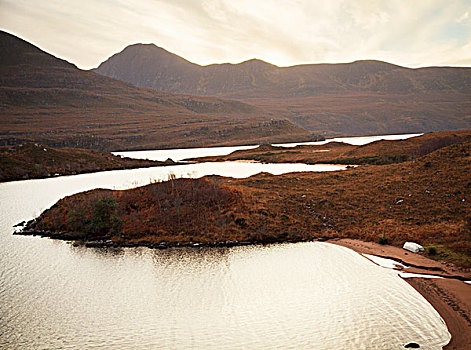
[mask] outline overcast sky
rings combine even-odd
[[[86,69],[97,66],[111,55],[134,43],[153,43],[198,64],[229,62],[236,63],[252,58],[258,58],[282,66],[306,63],[337,62],[349,62],[360,59],[377,59],[409,67],[438,65],[471,66],[471,0],[252,0],[19,0],[0,0],[0,28],[33,43],[46,51]]]

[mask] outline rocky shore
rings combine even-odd
[[[327,241],[332,238],[324,237],[316,237],[297,239],[282,240],[278,241],[273,239],[257,240],[230,240],[206,242],[169,242],[163,241],[159,242],[155,242],[143,240],[137,241],[118,241],[110,239],[112,237],[106,237],[102,238],[94,237],[84,240],[76,234],[68,232],[57,232],[46,230],[36,230],[31,228],[34,223],[34,219],[27,222],[22,222],[16,225],[17,230],[13,233],[14,235],[33,236],[69,241],[75,246],[83,246],[91,248],[126,248],[145,247],[151,249],[186,248],[221,247],[231,248],[230,247],[253,245],[262,245],[280,243],[294,243],[314,241]]]

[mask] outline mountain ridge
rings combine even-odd
[[[286,95],[290,97],[311,96],[328,93],[369,91],[379,93],[420,93],[424,90],[429,91],[441,91],[444,87],[457,92],[469,91],[471,87],[471,67],[433,67],[409,68],[378,60],[359,60],[347,63],[304,64],[285,67],[280,67],[259,59],[252,59],[237,63],[223,63],[204,65],[199,65],[153,44],[133,44],[107,59],[93,70],[100,74],[129,82],[135,85],[151,87],[157,90],[200,95],[240,98],[268,98],[279,98]],[[433,79],[439,81],[437,86],[430,84],[427,75],[433,72]],[[456,72],[462,75],[461,79],[456,81]]]
[[[278,67],[257,59],[234,64],[216,64],[201,66],[183,59],[165,50],[156,51],[149,46],[145,60],[141,57],[138,65],[117,54],[93,71],[108,76],[112,70],[114,78],[124,80],[138,86],[144,86],[163,91],[234,99],[262,108],[271,116],[286,118],[309,131],[332,136],[424,132],[463,129],[471,129],[471,67],[436,67],[408,68],[376,60],[362,60],[349,63],[317,64],[307,64],[288,67]],[[178,64],[161,64],[162,52],[166,58],[178,58]],[[131,52],[140,47],[135,45],[130,48]]]
[[[0,33],[0,145],[8,145],[30,141],[38,142],[55,147],[63,146],[110,150],[157,148],[200,147],[211,145],[264,142],[268,140],[284,140],[309,139],[309,132],[283,118],[269,117],[263,109],[239,101],[164,92],[144,87],[137,87],[132,84],[79,69],[72,64],[57,58],[22,39],[5,32]]]

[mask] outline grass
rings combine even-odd
[[[435,260],[451,262],[452,263],[457,263],[461,266],[471,268],[471,252],[465,252],[457,250],[448,243],[437,243],[431,244],[424,245],[428,257]]]
[[[291,148],[276,147],[264,145],[254,149],[236,151],[226,156],[206,157],[194,160],[201,161],[247,160],[254,160],[262,162],[283,163],[330,164],[355,165],[386,165],[405,162],[424,156],[438,149],[471,139],[471,133],[467,131],[449,131],[447,132],[431,133],[410,139],[399,141],[390,141],[382,140],[359,146],[354,146],[337,142],[332,142],[322,145],[308,146],[304,145]],[[425,167],[431,166],[430,162],[426,163]]]

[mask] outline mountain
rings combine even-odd
[[[237,64],[217,64],[202,66],[195,64],[152,44],[137,44],[126,47],[123,51],[112,56],[92,71],[100,74],[129,82],[134,85],[148,87],[163,91],[235,99],[261,107],[275,116],[288,118],[299,125],[309,130],[321,131],[327,134],[357,134],[390,133],[463,129],[471,127],[471,68],[435,67],[412,69],[374,60],[340,64],[310,64],[287,67],[278,67],[260,60],[251,60]]]
[[[194,64],[178,56],[152,44],[138,44],[129,46],[103,63],[94,71],[102,75],[129,82],[137,86],[144,86],[163,91],[213,96],[234,93],[234,91],[250,89],[254,87],[252,79],[276,67],[259,60],[250,60],[237,65],[229,64],[210,65],[205,67]]]
[[[63,146],[113,150],[155,148],[167,148],[262,142],[283,140],[290,141],[309,138],[310,134],[304,129],[283,118],[271,118],[263,109],[238,101],[215,98],[168,93],[140,87],[88,71],[84,71],[69,63],[45,52],[31,44],[11,34],[0,31],[0,145],[7,145],[29,141],[39,142],[51,146]]]
[[[469,93],[471,89],[471,68],[434,67],[415,69],[407,68],[379,61],[369,60],[338,64],[309,64],[287,67],[278,67],[260,60],[254,59],[237,64],[216,64],[201,66],[190,62],[153,44],[135,44],[112,56],[93,70],[102,75],[129,82],[137,86],[144,86],[164,91],[189,94],[243,98],[276,98],[318,96],[322,94],[331,93],[339,94],[357,92],[370,92],[390,94],[402,94],[440,92]]]

